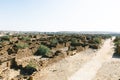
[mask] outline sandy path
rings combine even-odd
[[[94,57],[88,62],[81,67],[83,68],[81,68],[73,75],[68,79],[71,80],[91,80],[95,77],[97,72],[105,61],[109,60],[112,56],[114,52],[113,47],[112,40],[109,39],[105,41],[103,46],[97,53],[96,51],[96,56]]]
[[[95,56],[95,51],[91,49],[87,49],[87,50],[81,52],[76,54],[77,55],[69,56],[71,57],[67,57],[64,59],[60,60],[60,61],[49,66],[43,69],[35,74],[34,77],[35,80],[68,80],[68,76],[69,77],[73,74],[78,70],[79,70],[79,69],[83,64],[87,62],[94,56]]]
[[[118,58],[119,59],[115,58],[113,58],[107,62],[106,61],[98,71],[95,78],[92,80],[120,80],[120,59]]]

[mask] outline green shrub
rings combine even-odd
[[[30,38],[28,37],[22,37],[22,40],[26,41],[30,41]]]
[[[33,62],[31,64],[31,61],[28,65],[23,68],[23,74],[28,75],[34,74],[32,73],[36,71],[37,71],[36,66]]]
[[[101,44],[101,38],[97,37],[96,37],[94,38],[93,39],[94,43],[97,44]]]
[[[120,40],[113,42],[115,43],[115,47],[116,46],[120,45]]]
[[[50,42],[50,46],[52,47],[56,47],[56,46],[58,42],[58,40],[56,39],[51,39]]]
[[[119,42],[120,41],[120,37],[116,37],[114,41],[115,42]]]
[[[17,45],[16,43],[16,47],[19,49],[25,49],[26,47],[30,47],[29,46],[26,42],[25,44],[21,43],[18,43]]]
[[[27,64],[26,68],[32,68],[30,67],[35,68],[37,67],[36,64],[31,61],[30,61],[28,65]]]
[[[9,41],[10,37],[6,35],[7,36],[3,36],[2,35],[1,40],[5,41],[3,40]]]
[[[115,49],[115,53],[120,53],[120,37],[116,37],[116,39],[114,41]]]
[[[50,54],[51,56],[51,51],[50,50],[47,46],[41,45],[40,46],[35,54],[36,55],[43,55],[41,56],[49,57]]]
[[[58,42],[61,43],[63,43],[65,41],[61,38],[59,38]]]
[[[78,42],[76,38],[72,38],[71,41],[72,44],[74,44]]]
[[[57,44],[58,42],[58,40],[56,39],[52,39],[51,41],[50,39],[51,44]]]

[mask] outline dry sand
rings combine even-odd
[[[107,39],[107,41],[106,39],[103,45],[100,49],[96,51],[92,49],[88,49],[84,51],[80,52],[75,55],[67,57],[66,58],[61,60],[46,67],[40,71],[37,72],[33,75],[38,77],[34,78],[34,80],[119,80],[120,78],[120,69],[119,65],[120,67],[120,62],[119,58],[112,58],[114,51],[114,45],[111,39]]]
[[[110,73],[110,70],[113,70],[110,75],[106,75],[105,77],[108,77],[113,73],[118,66],[119,65],[120,67],[120,62],[118,65],[118,62],[110,62],[112,58],[112,56],[114,52],[114,45],[111,39],[107,39],[107,41],[106,39],[103,45],[99,50],[95,52],[95,51],[91,49],[78,53],[75,55],[68,57],[67,57],[64,59],[45,68],[39,72],[38,72],[34,75],[39,75],[39,77],[34,79],[36,80],[40,80],[38,79],[42,80],[113,80],[113,78],[111,77],[108,79],[103,76],[105,74],[107,74],[107,69]],[[114,63],[115,63],[115,65],[111,65]],[[113,67],[115,66],[116,68]],[[118,71],[120,70],[118,67],[119,70]],[[112,66],[109,66],[110,65]],[[108,66],[110,67],[107,67]]]
[[[39,72],[38,72],[34,75],[38,75],[40,77],[36,78],[34,79],[36,80],[69,80],[67,79],[75,73],[75,72],[79,70],[79,68],[83,67],[81,66],[83,65],[90,60],[91,60],[92,57],[95,56],[95,51],[91,49],[88,49],[88,50],[78,53],[75,55],[68,57],[67,57],[64,59],[63,59],[60,61],[49,66],[45,68]]]
[[[95,78],[92,80],[120,80],[120,59],[114,58],[113,58],[109,61],[104,63],[100,69],[98,71]]]
[[[70,80],[93,80],[93,79],[96,75],[97,71],[101,68],[102,64],[107,61],[110,60],[114,52],[113,45],[110,39],[109,39],[105,41],[103,46],[97,53],[96,51],[96,56],[95,56],[89,61],[85,64],[73,75],[68,79]]]

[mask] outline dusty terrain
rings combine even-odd
[[[109,61],[104,63],[100,69],[98,71],[95,78],[92,80],[120,80],[120,59],[114,58],[113,58]]]
[[[113,47],[112,41],[109,39],[105,41],[104,44],[101,49],[97,52],[96,51],[96,56],[95,56],[88,62],[81,67],[83,68],[81,68],[72,76],[71,76],[69,80],[92,80],[96,75],[97,71],[101,68],[102,64],[111,58],[114,52]]]
[[[30,79],[34,80],[38,80],[43,77],[45,72],[45,77],[48,80],[50,80],[48,78],[50,78],[55,75],[59,75],[55,78],[56,80],[64,74],[67,75],[64,77],[63,75],[63,79],[67,79],[79,69],[82,65],[90,60],[91,60],[92,57],[95,56],[95,51],[100,49],[100,45],[101,46],[103,41],[111,36],[107,35],[101,35],[93,34],[95,35],[87,34],[67,34],[69,35],[61,34],[41,34],[37,33],[37,34],[30,33],[25,33],[9,35],[11,33],[5,34],[0,37],[0,79],[7,80],[26,80]],[[51,76],[50,74],[52,69],[54,73]],[[47,77],[46,75],[47,73],[48,75]],[[43,80],[45,80],[44,77]],[[50,68],[50,72],[49,70]]]
[[[106,70],[103,66],[105,66],[105,62],[106,63],[111,66],[112,62],[107,63],[108,61],[112,61],[111,59],[114,52],[114,48],[113,39],[107,39],[111,37],[108,35],[84,35],[80,34],[68,35],[63,35],[39,34],[35,35],[35,34],[18,34],[14,35],[9,35],[1,36],[0,39],[0,79],[5,80],[88,80],[99,79],[99,75],[102,76],[101,73],[105,74],[104,73],[105,69]],[[118,50],[116,51],[119,51],[119,47]],[[101,76],[100,79],[102,78]]]
[[[82,67],[83,64],[84,66],[84,62],[85,63],[91,59],[92,57],[96,55],[95,51],[91,49],[84,51],[72,56],[68,57],[67,57],[64,59],[45,68],[43,69],[39,72],[35,74],[35,76],[39,75],[40,76],[33,79],[38,80],[40,79],[41,80],[68,80],[68,78],[74,74],[78,69]]]
[[[45,68],[39,72],[33,75],[35,75],[35,76],[39,75],[39,78],[35,78],[35,80],[40,80],[38,79],[43,80],[118,80],[120,76],[119,77],[119,72],[120,68],[119,70],[120,63],[119,59],[117,60],[116,60],[112,58],[114,51],[114,45],[111,39],[107,39],[107,41],[106,39],[103,45],[100,50],[95,51],[91,49],[84,51],[72,56],[66,58]]]

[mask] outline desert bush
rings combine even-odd
[[[65,41],[61,38],[59,38],[58,42],[61,43],[63,43]]]
[[[26,41],[30,41],[30,38],[28,37],[22,37],[22,40]]]
[[[79,39],[73,38],[71,40],[71,46],[83,46],[83,43],[81,43],[77,40]]]
[[[30,61],[28,65],[26,66],[27,68],[31,67],[36,68],[38,66],[36,64],[31,61]]]
[[[58,42],[58,40],[56,39],[52,39],[51,41],[50,39],[51,44],[57,44]]]
[[[120,54],[120,37],[116,37],[116,39],[114,41],[115,49],[115,53],[116,53]]]
[[[116,46],[120,45],[120,40],[114,42],[115,46]]]
[[[3,40],[9,41],[10,37],[10,36],[7,35],[5,36],[0,37],[2,42],[2,40],[5,41]]]
[[[19,43],[15,45],[17,46],[16,47],[19,49],[26,49],[24,48],[28,47],[30,46],[26,43],[22,44],[24,43]]]
[[[77,43],[77,39],[76,38],[72,38],[71,41],[72,45],[73,44]]]
[[[104,39],[111,38],[113,37],[110,35],[104,35],[103,37]]]
[[[114,41],[115,42],[119,42],[120,41],[120,37],[117,36]]]
[[[56,47],[56,46],[58,42],[58,40],[56,39],[51,39],[50,42],[50,47]]]
[[[94,38],[93,39],[94,43],[97,44],[101,44],[101,38],[97,37],[96,37]]]
[[[22,73],[26,75],[30,75],[34,72],[37,71],[36,66],[34,63],[30,62],[27,66],[24,67]]]
[[[48,57],[52,56],[52,54],[50,50],[47,46],[43,45],[40,45],[40,46],[35,54],[36,55],[42,55],[44,57]]]

